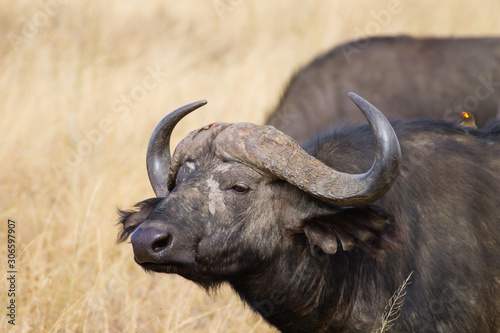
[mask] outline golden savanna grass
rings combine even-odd
[[[341,42],[359,37],[360,33],[371,35],[410,34],[416,36],[469,36],[498,35],[500,31],[500,3],[494,0],[478,2],[462,0],[431,1],[401,0],[324,1],[168,0],[128,1],[73,1],[69,0],[15,1],[0,0],[0,169],[0,245],[1,288],[0,295],[0,332],[273,332],[262,319],[254,314],[226,287],[215,297],[208,296],[194,284],[177,276],[145,274],[134,262],[130,244],[116,245],[116,207],[126,208],[143,199],[154,196],[145,171],[145,152],[149,137],[156,123],[172,109],[199,99],[207,99],[209,104],[182,121],[174,132],[173,145],[191,130],[215,121],[261,123],[277,101],[291,73],[319,53]],[[16,221],[17,282],[16,286],[17,316],[14,328],[7,323],[7,218]],[[373,13],[388,9],[391,3],[399,2],[400,12],[379,23]]]

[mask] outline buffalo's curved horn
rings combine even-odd
[[[193,111],[206,104],[207,100],[201,100],[184,106],[177,109],[165,116],[156,127],[150,138],[147,150],[147,170],[150,182],[157,197],[165,196],[168,194],[167,183],[167,177],[170,165],[171,156],[170,153],[170,138],[173,130],[177,123],[184,117]]]
[[[362,174],[348,174],[334,170],[306,152],[291,138],[271,126],[259,126],[244,123],[235,125],[227,129],[217,138],[224,152],[241,161],[259,168],[281,179],[326,202],[341,206],[356,206],[368,204],[382,197],[391,187],[399,175],[401,156],[400,148],[398,140],[391,125],[381,112],[361,97],[353,93],[349,93],[349,97],[355,102],[365,115],[374,133],[376,144],[375,160],[370,170]]]

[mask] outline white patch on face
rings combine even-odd
[[[222,172],[226,172],[232,169],[233,167],[229,164],[220,164],[222,165],[218,165],[215,169],[215,171]]]
[[[212,178],[211,178],[207,180],[207,185],[210,189],[208,201],[209,206],[209,210],[211,214],[215,214],[218,211],[222,212],[226,210],[226,206],[225,206],[223,194],[219,187],[220,187],[220,185],[217,181]]]
[[[193,171],[195,170],[195,166],[194,162],[186,162],[185,165],[191,170],[189,171]]]

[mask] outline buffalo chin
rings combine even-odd
[[[176,274],[182,277],[195,283],[206,290],[209,293],[217,289],[223,281],[217,280],[212,277],[208,278],[205,274],[198,274],[196,270],[196,264],[165,264],[147,263],[138,264],[147,272],[152,272],[170,274]]]

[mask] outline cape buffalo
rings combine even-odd
[[[434,38],[416,39],[404,36],[370,38],[341,45],[316,59],[297,73],[291,80],[275,110],[270,115],[266,123],[271,125],[296,139],[299,143],[304,144],[313,134],[317,134],[329,126],[350,123],[361,123],[364,117],[343,97],[350,91],[357,91],[383,110],[387,117],[397,119],[436,118],[460,122],[462,111],[473,112],[478,127],[482,127],[490,118],[496,117],[500,99],[500,38]]]
[[[171,158],[169,147],[170,135],[175,125],[187,114],[206,103],[202,101],[185,106],[167,115],[159,124],[150,138],[147,156],[148,175],[157,197],[138,203],[135,210],[121,212],[119,241],[125,240],[130,234],[136,262],[148,271],[178,274],[210,290],[227,281],[244,301],[273,325],[285,332],[371,332],[392,325],[392,332],[500,332],[500,131],[497,126],[487,133],[440,120],[397,121],[391,124],[377,109],[360,97],[351,93],[351,97],[367,117],[369,125],[339,129],[318,139],[305,150],[289,137],[272,127],[243,123],[235,124],[215,123],[192,132],[179,144]]]

